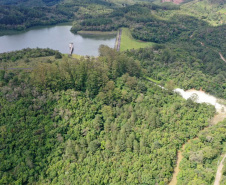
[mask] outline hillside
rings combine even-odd
[[[11,30],[25,30],[34,26],[56,24],[61,22],[74,21],[71,30],[75,34],[80,31],[115,31],[122,29],[122,44],[119,52],[106,46],[101,45],[99,49],[100,56],[96,57],[70,56],[51,49],[24,49],[19,51],[0,53],[0,184],[136,184],[166,185],[170,183],[177,163],[177,156],[179,149],[183,158],[178,169],[177,184],[213,184],[216,172],[221,155],[225,153],[225,120],[213,127],[211,121],[216,113],[214,106],[206,103],[199,104],[195,102],[196,95],[186,100],[172,90],[177,88],[202,90],[221,99],[224,104],[226,97],[226,64],[224,60],[226,56],[226,28],[225,5],[224,0],[213,1],[209,0],[197,1],[173,1],[180,5],[159,1],[111,0],[81,0],[47,1],[42,0],[26,1],[0,1],[0,22],[0,33],[4,34]],[[222,179],[222,185],[225,181],[226,169],[224,165]],[[224,109],[220,114],[225,114]]]
[[[62,0],[28,0],[30,1],[26,0],[0,0],[0,5],[7,5],[22,6],[26,6],[30,7],[35,6],[51,6],[56,4],[60,2]]]
[[[67,58],[53,60],[51,63],[40,63],[30,71],[1,71],[1,90],[0,98],[1,106],[0,117],[1,139],[1,164],[0,183],[5,184],[17,183],[30,184],[38,183],[45,184],[60,184],[64,183],[73,184],[93,184],[126,182],[127,183],[146,183],[150,184],[159,183],[163,184],[169,182],[176,159],[176,152],[187,139],[195,137],[199,130],[206,126],[215,111],[213,107],[205,104],[197,104],[191,101],[185,101],[178,95],[152,84],[141,78],[142,74],[139,63],[124,54],[120,54],[106,47],[101,47],[101,57],[97,59],[86,59],[82,58],[79,60]],[[27,56],[33,52],[37,54],[37,50],[24,51]],[[52,55],[50,51],[46,51],[46,55]]]

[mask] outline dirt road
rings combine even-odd
[[[182,152],[183,152],[185,145],[186,144],[184,144],[181,150],[178,151],[177,156],[177,162],[176,166],[174,170],[173,177],[169,184],[170,185],[176,185],[177,183],[177,176],[179,173],[179,165],[181,161],[183,158]],[[226,112],[222,112],[218,111],[218,114],[215,115],[210,122],[210,125],[215,125],[219,122],[223,121],[226,117]],[[219,185],[219,184],[221,177],[221,171],[223,167],[223,162],[224,161],[222,160],[218,168],[217,175],[216,173],[216,178],[215,183],[217,180],[218,184],[213,184],[215,185]],[[189,141],[185,143],[187,144],[187,143],[191,141],[189,139]],[[206,129],[210,128],[208,127],[204,128]],[[226,157],[226,153],[224,157],[223,159]],[[194,139],[196,139],[195,137]]]
[[[174,170],[173,177],[170,183],[168,184],[171,185],[176,185],[177,183],[177,176],[179,172],[179,165],[182,159],[183,159],[182,152],[184,150],[185,146],[185,144],[183,144],[182,149],[178,151],[177,156],[177,162],[176,166]],[[189,139],[189,141],[187,143],[191,141]]]
[[[226,60],[220,52],[219,53],[219,54],[221,58],[225,63],[226,61]]]
[[[223,164],[224,161],[226,157],[226,154],[225,154],[218,167],[215,179],[214,185],[219,185],[220,183],[221,178],[222,174],[222,170],[224,165]]]

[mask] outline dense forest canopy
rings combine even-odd
[[[180,5],[158,1],[88,0],[76,0],[52,1],[48,0],[18,1],[14,0],[8,1],[0,0],[0,33],[5,33],[10,30],[24,30],[33,26],[55,24],[68,21],[73,21],[72,32],[85,31],[110,31],[125,27],[130,30],[133,38],[138,39],[142,42],[149,41],[153,42],[152,47],[120,52],[102,45],[99,49],[100,57],[84,57],[74,58],[50,49],[30,49],[0,54],[0,184],[151,184],[166,185],[171,181],[177,158],[177,152],[188,140],[196,138],[186,145],[178,177],[178,184],[213,184],[217,166],[217,162],[225,151],[225,121],[209,128],[211,120],[215,113],[215,107],[207,104],[198,104],[191,98],[186,101],[179,94],[172,92],[175,87],[186,89],[200,89],[226,100],[226,64],[221,55],[226,57],[225,6],[224,0],[185,1]],[[222,182],[225,183],[225,168],[224,166]],[[25,63],[27,68],[23,69]],[[14,66],[14,70],[9,69]]]
[[[215,178],[215,168],[219,162],[219,158],[217,158],[222,152],[226,153],[226,126],[225,128],[226,120],[213,127],[198,134],[198,138],[192,141],[186,145],[184,153],[183,152],[184,158],[181,164],[181,169],[178,180],[178,184],[189,184],[189,182],[193,184],[201,184],[212,185]],[[222,184],[225,184],[225,179],[224,177]],[[224,176],[225,174],[225,168],[224,170]]]
[[[60,2],[62,0],[0,0],[0,5],[9,5],[24,6],[30,6],[28,7],[35,6],[46,6],[44,5],[50,6],[54,5]]]
[[[36,182],[43,183],[53,183],[86,184],[117,183],[121,182],[132,183],[163,184],[169,182],[176,159],[176,152],[186,140],[195,137],[199,130],[208,125],[208,121],[215,111],[213,107],[206,104],[197,104],[192,101],[185,101],[178,95],[163,89],[142,79],[142,70],[138,62],[132,58],[103,46],[100,48],[101,56],[97,59],[78,59],[63,58],[59,61],[53,61],[49,63],[40,63],[31,71],[1,71],[1,117],[0,121],[1,127],[1,159],[2,163],[0,173],[1,183],[24,183],[32,184]],[[39,57],[32,54],[38,52],[34,50],[27,50],[27,56]],[[52,51],[39,51],[51,55]],[[9,57],[3,55],[4,59]]]

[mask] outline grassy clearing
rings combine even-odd
[[[160,84],[160,81],[154,79],[149,77],[145,76],[146,80],[147,78],[148,80],[153,82],[157,84]]]
[[[85,57],[77,54],[72,54],[71,56],[68,54],[62,54],[63,56],[63,58],[68,58],[79,59],[83,57]]]
[[[120,51],[130,50],[131,49],[136,49],[148,47],[153,45],[155,43],[149,42],[145,42],[137,40],[134,39],[131,34],[130,30],[127,28],[122,28],[122,33],[121,40]]]
[[[73,54],[72,53],[72,58],[80,59],[82,56],[81,55]]]

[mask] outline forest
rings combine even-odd
[[[215,175],[216,167],[220,160],[219,156],[224,152],[224,154],[226,150],[225,146],[226,138],[225,131],[226,133],[226,126],[225,128],[226,120],[213,127],[203,131],[198,134],[198,138],[192,141],[185,146],[185,150],[183,153],[184,158],[181,163],[181,170],[178,179],[179,179],[178,184],[201,184],[212,185],[215,179]],[[221,183],[225,185],[225,176],[224,178]],[[225,175],[225,167],[222,173]]]
[[[100,184],[126,182],[124,183],[147,184],[164,184],[169,182],[174,168],[176,157],[176,152],[187,139],[194,138],[199,131],[209,124],[208,122],[215,112],[214,107],[206,104],[197,104],[191,100],[185,101],[178,95],[169,90],[165,90],[141,78],[143,72],[139,62],[103,45],[100,49],[100,55],[99,59],[91,58],[72,59],[63,57],[60,61],[53,61],[49,63],[40,63],[31,71],[1,71],[1,95],[0,127],[1,135],[1,159],[2,163],[0,171],[0,184],[32,184],[36,183],[47,184],[60,184],[64,183],[73,184]],[[32,54],[38,52],[34,50],[29,50],[27,56],[39,57]],[[43,54],[52,55],[47,51],[39,51]],[[1,58],[9,58],[8,55]]]
[[[226,82],[225,63],[221,58],[220,54],[226,57],[226,39],[225,24],[217,26],[213,26],[207,21],[185,14],[177,14],[172,12],[185,11],[182,9],[175,5],[166,6],[147,3],[143,3],[116,9],[105,18],[93,18],[85,19],[79,22],[77,20],[72,28],[72,31],[76,32],[80,30],[100,30],[109,31],[114,28],[125,27],[129,27],[133,37],[143,41],[150,41],[156,44],[155,47],[142,49],[135,51],[131,50],[126,53],[140,61],[145,70],[147,76],[158,81],[163,85],[172,79],[176,85],[188,89],[193,88],[198,89],[202,89],[220,98],[226,98]],[[163,11],[173,15],[167,19],[163,19],[162,13]],[[216,2],[216,3],[219,11],[222,2]],[[222,19],[226,21],[223,16]]]
[[[65,9],[60,6],[54,7],[31,7],[33,8],[28,7],[24,7],[4,6],[0,6],[0,31],[14,30],[21,31],[34,26],[52,25],[65,22],[72,21],[73,15],[72,11],[65,10]]]
[[[220,55],[226,56],[225,15],[224,17],[225,6],[222,0],[187,1],[180,5],[169,3],[163,3],[148,1],[128,4],[120,0],[116,1],[86,0],[44,1],[10,1],[0,0],[0,32],[12,30],[24,30],[33,26],[55,24],[62,22],[73,21],[72,32],[85,31],[110,31],[125,27],[131,31],[131,35],[140,42],[149,41],[153,43],[150,47],[130,50],[121,53],[102,44],[99,49],[100,57],[79,57],[75,58],[51,49],[28,49],[0,54],[0,184],[137,184],[166,185],[171,181],[177,159],[177,153],[185,143],[179,175],[177,177],[177,184],[213,184],[215,177],[218,162],[226,150],[225,120],[213,126],[209,125],[216,112],[215,107],[205,103],[197,104],[192,97],[185,101],[179,94],[172,91],[177,87],[185,89],[200,89],[219,98],[226,99],[226,66]],[[226,182],[226,165],[224,165],[221,184]],[[206,17],[205,8],[210,13]],[[188,11],[188,6],[195,7]],[[22,68],[26,63],[26,69]],[[9,69],[13,66],[14,70]]]
[[[127,55],[131,56],[140,61],[142,66],[145,70],[146,76],[150,77],[155,80],[159,81],[160,84],[165,85],[167,81],[173,80],[176,86],[182,87],[185,89],[189,89],[194,88],[198,90],[202,89],[207,92],[221,98],[226,98],[226,72],[225,74],[226,67],[225,62],[222,60],[217,52],[209,48],[201,47],[199,43],[196,44],[191,41],[184,41],[162,46],[156,46],[152,48],[147,48],[141,49],[134,51],[127,51]]]

